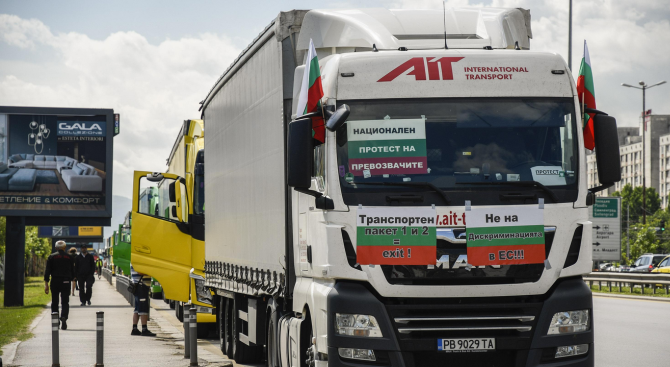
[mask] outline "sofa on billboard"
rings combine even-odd
[[[8,158],[8,166],[18,168],[34,168],[57,169],[60,173],[63,168],[71,168],[77,161],[71,157],[63,156],[44,155],[26,154],[15,154]]]
[[[97,173],[96,169],[92,166],[82,163],[75,163],[72,168],[63,170],[61,174],[63,180],[68,188],[69,191],[89,191],[98,192],[102,191],[102,178]]]
[[[28,168],[24,169],[14,168],[9,168],[5,163],[0,163],[0,191],[32,191],[36,182],[37,176],[37,170]]]
[[[38,155],[32,154],[15,154],[9,157],[7,165],[0,163],[0,191],[33,191],[38,174],[36,169],[55,169],[60,173],[63,180],[69,191],[74,192],[102,192],[103,180],[98,174],[94,167],[87,164],[78,162],[73,158],[65,156]]]

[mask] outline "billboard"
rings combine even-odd
[[[66,226],[39,226],[38,229],[38,237],[51,238],[61,238],[84,237],[102,237],[102,227]]]
[[[113,109],[42,108],[30,107],[0,107],[0,216],[55,217],[100,217],[111,218],[111,207],[114,118]]]
[[[621,261],[621,197],[597,197],[589,212],[589,219],[592,223],[592,248],[594,261]]]

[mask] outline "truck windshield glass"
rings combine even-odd
[[[204,179],[204,175],[195,175],[194,190],[194,196],[193,200],[194,202],[194,214],[205,214],[205,202]]]
[[[574,190],[576,199],[578,154],[574,102],[569,98],[479,98],[466,99],[385,100],[341,101],[350,105],[351,113],[346,124],[337,131],[337,147],[340,183],[347,202],[347,195],[378,191],[435,191],[406,186],[356,185],[365,182],[426,182],[442,189],[452,197],[460,191],[503,190],[507,189],[543,192],[532,185],[484,185],[476,183],[535,181],[557,193],[565,202],[564,190]]]

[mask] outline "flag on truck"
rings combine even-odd
[[[594,85],[590,58],[586,41],[584,41],[584,53],[579,72],[577,83],[577,89],[579,101],[583,108],[596,108]],[[590,114],[584,113],[583,120],[583,127],[584,147],[592,151],[595,148],[593,118],[594,114]]]
[[[316,51],[312,39],[310,41],[307,57],[297,108],[297,117],[313,112],[320,112],[322,107],[320,100],[324,95],[322,87],[320,70]],[[312,117],[312,137],[322,143],[325,142],[325,124],[322,115]]]

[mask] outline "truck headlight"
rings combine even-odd
[[[195,278],[196,297],[198,302],[211,305],[212,303],[212,296],[209,290],[205,287],[204,282],[205,284],[204,280],[196,279]]]
[[[374,316],[369,315],[345,314],[335,313],[336,333],[340,335],[368,337],[382,337],[382,333]]]
[[[551,320],[551,322],[548,331],[548,335],[566,334],[579,332],[588,330],[589,328],[588,321],[589,323],[589,310],[579,310],[575,311],[568,311],[555,313]]]

